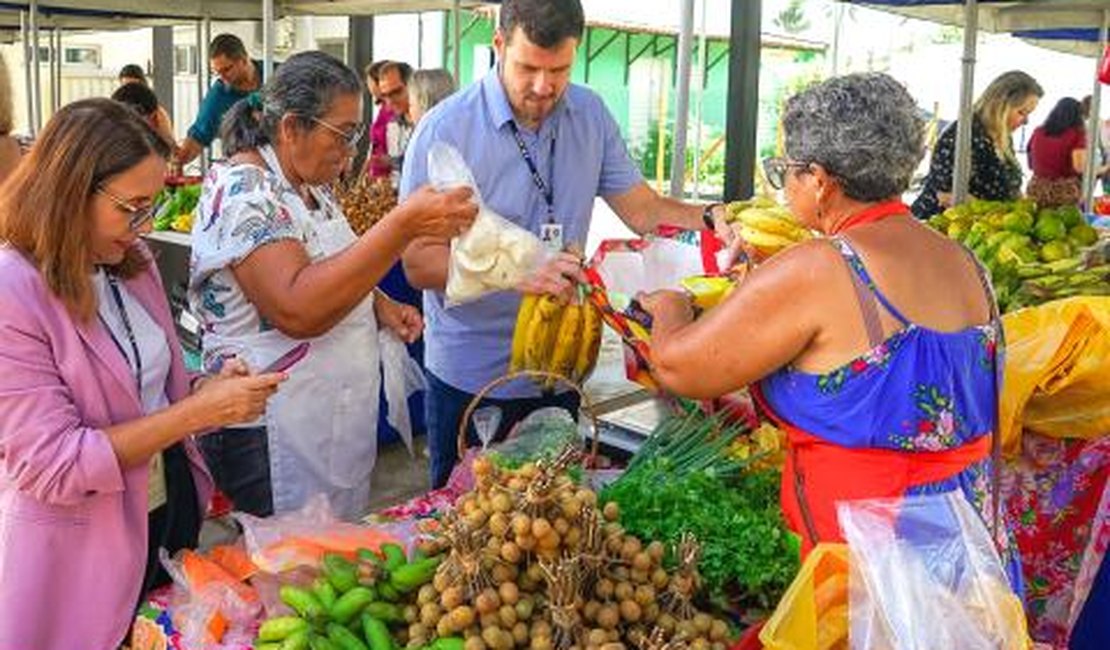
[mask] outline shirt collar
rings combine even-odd
[[[499,66],[494,66],[482,81],[482,90],[494,127],[500,129],[514,119],[513,112],[499,74]],[[552,118],[556,118],[562,111],[573,112],[575,104],[571,101],[569,84],[552,113],[544,123],[545,128]]]

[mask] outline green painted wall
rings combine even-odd
[[[573,82],[588,85],[602,97],[618,123],[633,155],[639,160],[646,177],[655,178],[660,93],[666,84],[666,103],[663,134],[669,148],[669,125],[674,124],[674,95],[675,37],[619,31],[591,26],[579,49],[572,75]],[[823,54],[799,50],[765,47],[762,54],[761,71],[759,145],[761,156],[773,153],[777,143],[778,115],[785,97],[807,80],[819,75],[823,67]],[[703,163],[702,180],[711,186],[721,183],[723,168],[723,146],[712,146],[723,137],[726,117],[728,76],[727,41],[710,40],[702,103],[702,128],[701,151],[713,150],[713,156]],[[461,23],[465,31],[461,43],[460,76],[464,84],[474,79],[475,47],[491,44],[494,27],[491,21],[463,12]],[[690,123],[694,127],[697,97],[695,84],[691,92]],[[450,69],[452,58],[446,39],[444,67]],[[664,177],[669,176],[669,152],[665,156]],[[691,140],[687,168],[692,169],[693,144]],[[451,35],[450,16],[444,34]],[[695,48],[694,66],[699,65],[698,52]],[[629,65],[632,56],[637,60]]]

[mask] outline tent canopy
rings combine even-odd
[[[1023,2],[980,0],[978,4],[978,30],[1000,33],[1050,29],[1096,27],[1102,24],[1103,12],[1110,11],[1110,0],[1038,0],[1034,2]],[[871,6],[904,16],[949,25],[963,26],[965,10],[963,1],[956,0],[840,0],[849,3]]]

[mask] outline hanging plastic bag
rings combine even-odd
[[[1012,455],[1020,453],[1022,427],[1050,437],[1092,439],[1110,433],[1110,392],[1107,388],[1107,379],[1110,375],[1110,297],[1075,297],[1012,312],[1003,317],[1006,340],[1006,359],[1004,389],[1001,397],[999,425],[1006,452]]]
[[[849,558],[847,545],[832,543],[820,543],[808,555],[799,572],[759,634],[759,639],[767,650],[806,650],[812,648],[823,650],[847,648],[848,634],[848,590]]]
[[[380,328],[379,333],[379,349],[382,367],[383,389],[387,405],[387,421],[403,441],[410,454],[414,456],[413,435],[408,400],[412,394],[426,389],[425,379],[421,367],[408,353],[406,346],[396,334],[387,328]]]
[[[960,493],[948,492],[932,495],[842,502],[837,505],[838,517],[850,551],[849,595],[850,645],[853,650],[931,650],[939,648],[959,648],[963,650],[1010,650],[1030,647],[1022,602],[1011,590],[990,534],[977,513]]]
[[[448,144],[437,142],[430,147],[428,154],[428,173],[430,181],[436,189],[442,190],[463,186],[471,188],[479,205],[479,213],[471,227],[461,235],[451,240],[447,282],[445,293],[447,306],[455,305],[475,300],[495,291],[514,289],[531,275],[546,259],[545,249],[537,236],[506,219],[488,208],[482,200],[479,189],[470,169],[458,151]]]

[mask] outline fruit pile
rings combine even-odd
[[[335,185],[334,192],[343,212],[356,235],[361,236],[398,204],[397,193],[388,178],[373,178],[361,173],[353,183]]]
[[[670,552],[659,541],[646,544],[623,530],[617,504],[606,504],[599,512],[597,494],[574,483],[567,472],[576,455],[568,449],[554,458],[524,465],[515,470],[500,468],[485,456],[475,461],[476,489],[459,499],[457,510],[444,519],[435,543],[448,552],[431,583],[417,593],[418,621],[409,625],[406,635],[410,649],[461,636],[464,650],[621,650],[625,647],[723,650],[729,634],[728,624],[699,611],[693,603],[702,581],[696,569],[699,547],[693,539],[685,539]]]
[[[1107,295],[1110,291],[1110,265],[1090,261],[1081,253],[1099,240],[1097,231],[1086,222],[1076,206],[1038,209],[1031,201],[1000,202],[973,200],[965,204],[950,208],[928,220],[932,227],[970,248],[989,270],[1001,310],[1008,311],[1074,295]]]
[[[191,233],[195,210],[198,203],[202,187],[198,183],[176,187],[166,187],[156,195],[153,202],[154,212],[152,227],[155,231],[167,231],[172,230],[177,232]]]
[[[579,384],[589,376],[597,362],[602,335],[602,323],[600,311],[588,300],[580,299],[564,305],[555,297],[547,295],[524,294],[519,310],[512,342],[510,372],[525,370],[541,370],[564,376]],[[546,378],[543,387],[549,389],[554,388],[555,378]]]
[[[389,627],[415,618],[414,608],[401,604],[406,596],[431,581],[442,557],[414,557],[410,563],[401,547],[395,544],[383,544],[380,555],[367,549],[359,549],[357,563],[340,554],[328,553],[323,556],[319,574],[309,585],[282,584],[279,591],[280,600],[294,611],[296,615],[276,616],[262,622],[255,645],[256,650],[338,649],[343,650],[391,650],[393,642]],[[461,650],[460,646],[442,644],[433,650]]]
[[[774,200],[764,197],[729,203],[726,207],[727,215],[726,220],[735,228],[738,235],[757,250],[764,257],[769,257],[797,243],[812,238],[811,233],[799,224],[788,209],[777,204]]]

